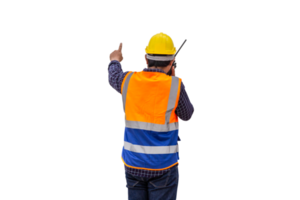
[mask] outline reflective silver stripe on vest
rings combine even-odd
[[[177,94],[179,86],[179,78],[174,76],[171,76],[172,80],[171,81],[171,86],[168,101],[167,109],[165,115],[165,124],[157,124],[145,122],[133,121],[125,120],[126,127],[131,128],[147,130],[159,132],[165,132],[169,131],[178,130],[178,122],[170,123],[170,117],[173,110],[175,106],[177,97]],[[126,94],[127,92],[130,79],[133,73],[132,73],[127,76],[127,77],[123,86],[123,90],[122,94],[123,100],[123,105],[124,111],[125,113],[126,98]]]
[[[176,102],[178,89],[179,79],[176,77],[172,76],[172,80],[170,92],[169,96],[167,109],[165,117],[166,124],[169,124],[171,114],[173,109],[174,109]]]
[[[169,124],[156,124],[152,123],[144,122],[133,121],[125,120],[126,127],[130,128],[139,129],[147,130],[152,131],[161,132],[165,132],[169,131],[178,130],[178,122],[176,122]]]
[[[125,113],[126,98],[128,87],[130,79],[133,73],[132,71],[129,75],[128,73],[128,75],[123,86],[122,94],[123,102],[123,107]]]
[[[178,145],[164,146],[149,146],[135,145],[131,143],[124,141],[124,149],[126,149],[126,150],[138,153],[151,154],[170,154],[178,152]]]

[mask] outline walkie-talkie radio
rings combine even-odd
[[[178,57],[184,47],[185,47],[189,40],[188,38],[184,38],[179,45],[179,46],[175,55],[175,57]],[[179,68],[179,64],[178,60],[174,60],[174,61],[171,68],[168,72],[167,74],[171,76],[172,72],[172,71],[173,65],[175,69],[178,69]]]

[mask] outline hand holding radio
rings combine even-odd
[[[176,59],[178,57],[181,52],[188,42],[189,40],[188,38],[184,38],[179,45],[179,46],[175,55]],[[177,69],[179,68],[179,63],[177,59],[175,60],[174,61],[170,70],[167,74],[173,76],[173,74],[175,74],[176,73],[176,75],[175,76],[177,76]],[[173,73],[173,69],[174,67],[174,72]],[[175,73],[175,69],[176,71]]]
[[[171,76],[175,76],[175,68],[176,67],[172,66],[172,72]]]

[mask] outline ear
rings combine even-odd
[[[146,54],[143,54],[143,58],[145,67],[148,67],[148,59],[146,58]]]

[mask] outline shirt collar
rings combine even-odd
[[[143,71],[150,72],[158,72],[165,73],[165,74],[167,73],[160,69],[154,69],[144,68]]]

